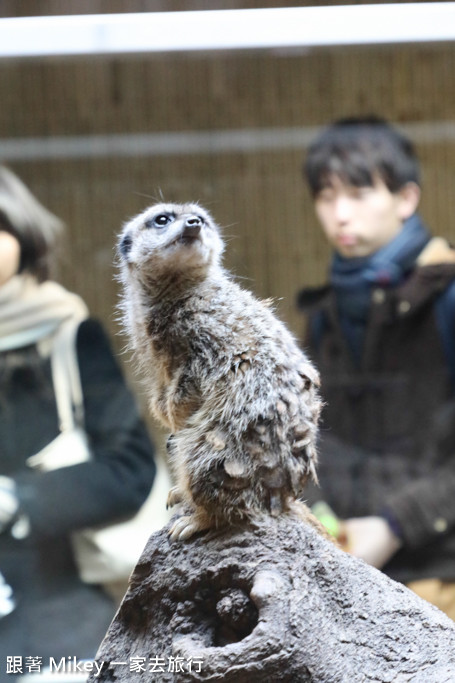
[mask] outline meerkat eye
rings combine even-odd
[[[145,226],[148,228],[154,227],[157,228],[161,228],[165,227],[171,223],[175,218],[174,214],[162,213],[164,214],[159,214],[152,219],[145,221]]]

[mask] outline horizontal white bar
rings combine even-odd
[[[50,16],[10,18],[0,19],[0,57],[13,57],[55,55],[99,54],[261,48],[274,48],[407,42],[446,41],[455,39],[455,2],[424,2],[387,4],[227,10]]]
[[[46,138],[10,138],[0,139],[0,157],[9,161],[70,158],[148,156],[176,156],[198,154],[210,154],[248,152],[304,146],[316,132],[316,128],[307,129],[297,128],[277,129],[255,129],[171,132],[77,136],[61,136]]]
[[[63,136],[24,138],[0,138],[0,158],[7,163],[26,161],[119,157],[150,157],[213,154],[255,153],[267,151],[278,151],[287,149],[304,150],[322,128],[309,126],[307,127],[237,129],[227,130],[162,132],[158,133],[142,133],[70,136]],[[424,122],[403,124],[398,127],[417,143],[426,144],[455,141],[455,121],[428,121]]]

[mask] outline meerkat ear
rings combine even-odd
[[[118,244],[118,251],[121,257],[126,258],[131,250],[132,246],[132,238],[130,234],[126,233],[120,240]]]
[[[316,387],[320,387],[320,377],[318,372],[312,364],[308,362],[309,363],[301,363],[298,368],[299,374],[303,377],[310,380]]]

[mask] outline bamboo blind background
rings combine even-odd
[[[43,203],[68,223],[66,260],[60,278],[65,285],[84,296],[93,314],[103,320],[119,350],[122,345],[114,315],[118,294],[113,265],[115,239],[123,221],[149,205],[160,193],[169,201],[200,200],[223,226],[228,243],[225,262],[258,296],[275,298],[280,315],[299,336],[303,327],[294,305],[296,291],[305,284],[320,284],[324,279],[329,252],[314,217],[311,202],[301,179],[301,166],[308,139],[317,128],[337,117],[359,113],[375,113],[405,127],[415,140],[422,163],[424,184],[421,212],[433,231],[454,240],[455,127],[455,44],[438,44],[283,51],[31,59],[0,61],[0,159],[19,174]],[[295,2],[150,2],[135,0],[17,1],[2,0],[0,15],[137,11],[302,5]],[[171,147],[173,133],[196,136],[196,151],[187,152]],[[134,149],[135,134],[156,134],[157,150]],[[125,135],[126,151],[111,152],[110,143]],[[276,142],[289,130],[295,135],[295,144]],[[88,135],[93,143],[85,154],[77,144]],[[40,152],[28,151],[23,142],[37,139]],[[237,133],[221,150],[216,147],[226,133]],[[76,153],[61,138],[76,141]],[[242,135],[246,135],[256,145],[250,150]],[[59,142],[59,153],[51,151],[56,138]]]

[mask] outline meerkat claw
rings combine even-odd
[[[193,520],[191,516],[183,516],[178,518],[169,531],[169,535],[172,541],[177,541],[175,540],[183,541],[188,539],[198,531],[199,529]]]
[[[210,518],[203,515],[192,514],[188,515],[184,515],[180,517],[175,521],[170,530],[169,533],[171,540],[176,540],[183,541],[187,540],[197,533],[209,530],[213,526],[213,522]]]
[[[182,502],[182,495],[180,490],[177,486],[170,488],[167,498],[166,505],[166,509],[168,509],[181,502]]]

